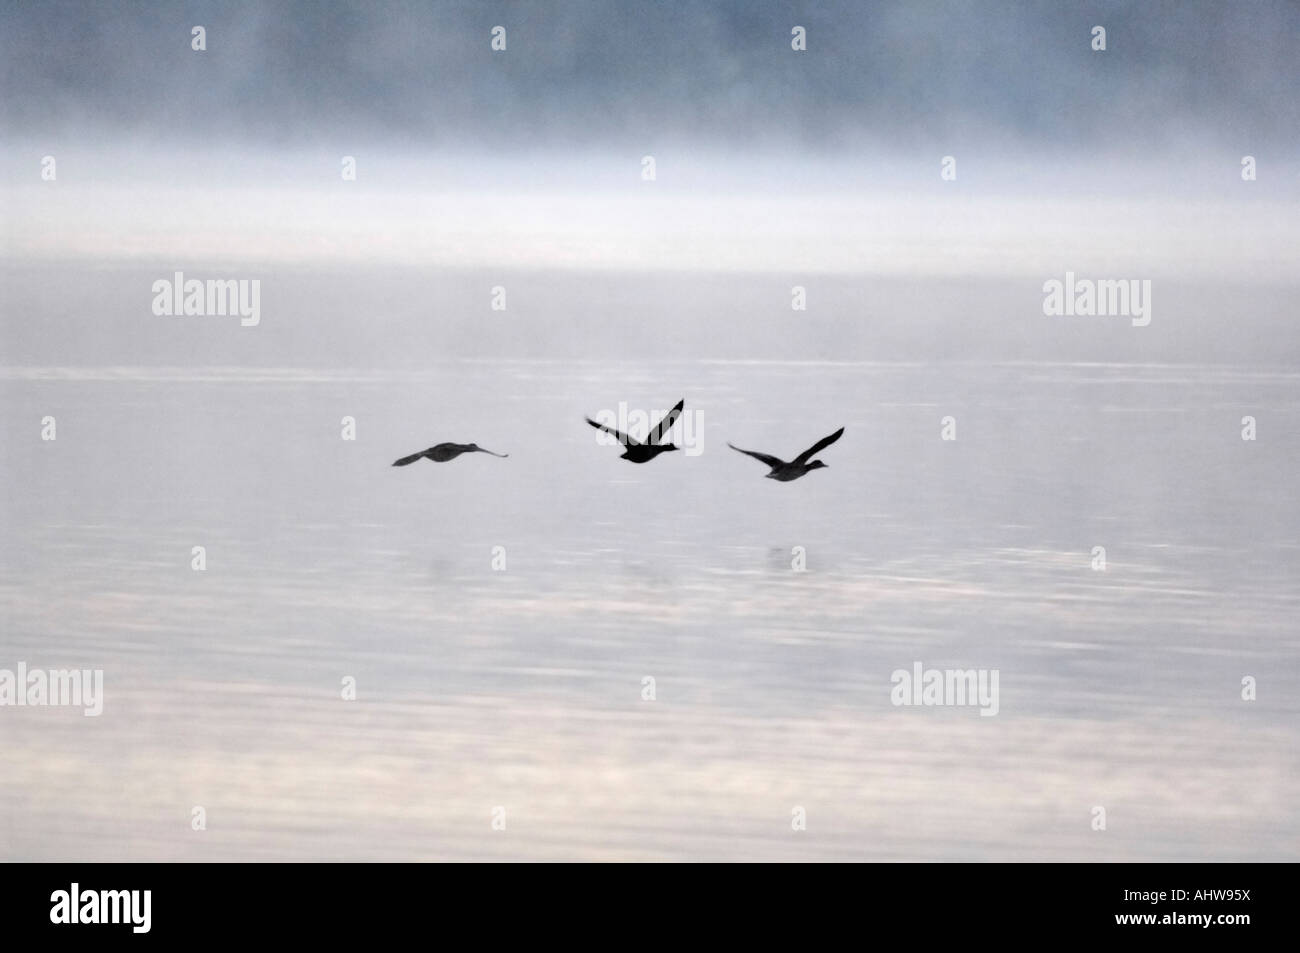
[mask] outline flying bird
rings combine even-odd
[[[396,460],[391,466],[406,466],[424,458],[437,462],[446,462],[454,459],[463,453],[474,452],[482,452],[493,456],[505,458],[509,454],[501,454],[490,451],[473,444],[442,443],[419,452]]]
[[[759,460],[772,469],[765,477],[782,482],[788,482],[799,478],[812,470],[828,466],[820,460],[807,461],[819,452],[837,441],[843,434],[845,428],[842,427],[834,433],[822,439],[788,463],[774,456],[754,451],[744,450],[728,443],[732,449]]]
[[[676,404],[650,431],[644,444],[614,428],[586,418],[587,424],[614,436],[626,449],[620,458],[635,463],[645,463],[666,451],[674,451],[680,449],[671,443],[664,444],[660,442],[668,433],[682,412],[684,405],[684,399]]]

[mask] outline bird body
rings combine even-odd
[[[821,440],[789,462],[768,454],[742,449],[728,443],[731,448],[761,461],[769,467],[770,471],[765,477],[782,482],[789,482],[799,478],[813,470],[827,467],[825,463],[819,460],[810,460],[813,456],[838,440],[845,430],[842,426],[837,432]]]
[[[414,454],[396,460],[391,466],[406,466],[424,458],[437,462],[446,462],[454,459],[464,453],[473,452],[480,452],[499,457],[508,457],[508,454],[501,454],[490,451],[473,444],[448,443],[439,444]]]
[[[675,445],[636,444],[628,446],[625,451],[620,457],[634,463],[645,463],[657,457],[660,453],[678,450]]]
[[[670,443],[661,443],[683,411],[684,399],[676,404],[650,431],[644,443],[610,426],[586,418],[586,422],[593,427],[616,437],[626,449],[620,458],[633,463],[646,463],[664,452],[673,451],[680,449]]]

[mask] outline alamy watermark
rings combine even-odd
[[[101,715],[103,708],[103,671],[99,669],[91,670],[58,670],[28,669],[26,662],[19,662],[16,670],[0,669],[0,706],[33,707],[82,707],[84,716],[91,717]]]
[[[56,890],[51,895],[50,923],[58,925],[89,924],[93,925],[118,924],[130,925],[134,933],[141,934],[151,932],[151,890],[98,890],[82,889],[80,883],[72,882],[69,890]]]
[[[1045,316],[1130,316],[1134,327],[1145,327],[1151,322],[1151,279],[1080,279],[1071,271],[1067,271],[1064,280],[1050,279],[1041,287],[1044,293],[1043,312]]]
[[[644,441],[652,428],[667,415],[668,410],[629,410],[627,402],[619,402],[617,412],[605,409],[595,413],[594,421],[613,428],[637,441]],[[703,451],[703,415],[701,411],[685,410],[661,438],[660,443],[673,443],[689,456],[699,456]],[[604,446],[622,445],[622,441],[616,437],[603,431],[598,431],[596,435],[597,444]]]
[[[157,279],[151,287],[155,296],[152,303],[153,314],[157,316],[216,316],[239,315],[243,327],[254,327],[260,323],[260,279],[210,279],[203,281],[196,279],[185,279],[183,272],[177,271],[171,279]]]
[[[896,706],[979,706],[981,716],[996,716],[999,710],[999,670],[978,669],[954,670],[925,669],[922,662],[915,661],[911,671],[900,669],[891,674],[891,703]]]

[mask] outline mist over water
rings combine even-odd
[[[3,9],[0,216],[0,667],[103,668],[104,714],[54,707],[0,707],[0,857],[11,860],[470,859],[1296,860],[1297,762],[1300,381],[1294,4],[1102,6],[1081,14],[1053,5],[823,5],[809,11],[727,3],[631,6],[613,18],[598,5],[286,5],[278,18],[255,6]],[[664,409],[685,397],[694,446],[630,466],[582,420],[603,411]],[[891,674],[925,667],[999,670],[999,710],[892,705]],[[1151,318],[1044,314],[1044,283],[1067,277],[1151,281]],[[155,314],[154,283],[183,278],[260,281],[260,317]],[[783,485],[726,442],[788,458],[843,425],[820,470]],[[392,460],[446,440],[505,452],[394,469]],[[790,51],[790,17],[809,28],[808,53]],[[1092,23],[1108,24],[1108,51],[1088,50]],[[488,49],[494,23],[509,25],[509,51]],[[208,50],[189,49],[191,24],[206,23]]]

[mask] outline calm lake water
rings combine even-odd
[[[11,860],[208,859],[1300,859],[1297,497],[1300,374],[1208,364],[647,360],[442,360],[398,371],[227,367],[11,367],[3,372],[1,667],[103,668],[105,709],[97,719],[68,708],[0,709],[0,857]],[[697,445],[639,468],[620,460],[581,419],[605,409],[663,410],[684,396]],[[914,666],[1000,671],[1000,711],[892,706],[890,673]],[[822,454],[829,468],[781,485],[725,442],[789,457],[842,425],[846,436]],[[447,439],[511,454],[392,469],[392,459]],[[1240,439],[1244,415],[1259,419],[1259,440]],[[39,440],[43,416],[57,418],[57,441]],[[1242,677],[1258,679],[1258,700],[1242,701]],[[190,569],[193,546],[206,547],[206,572]],[[956,418],[956,441],[940,440],[942,417]],[[342,417],[356,418],[356,440],[341,440]],[[193,807],[205,808],[207,830],[191,830]],[[1106,831],[1091,829],[1096,806],[1106,808]],[[805,809],[807,830],[791,830],[794,808]],[[356,678],[356,701],[340,698],[347,677]],[[1105,546],[1106,570],[1093,569],[1094,547]]]

